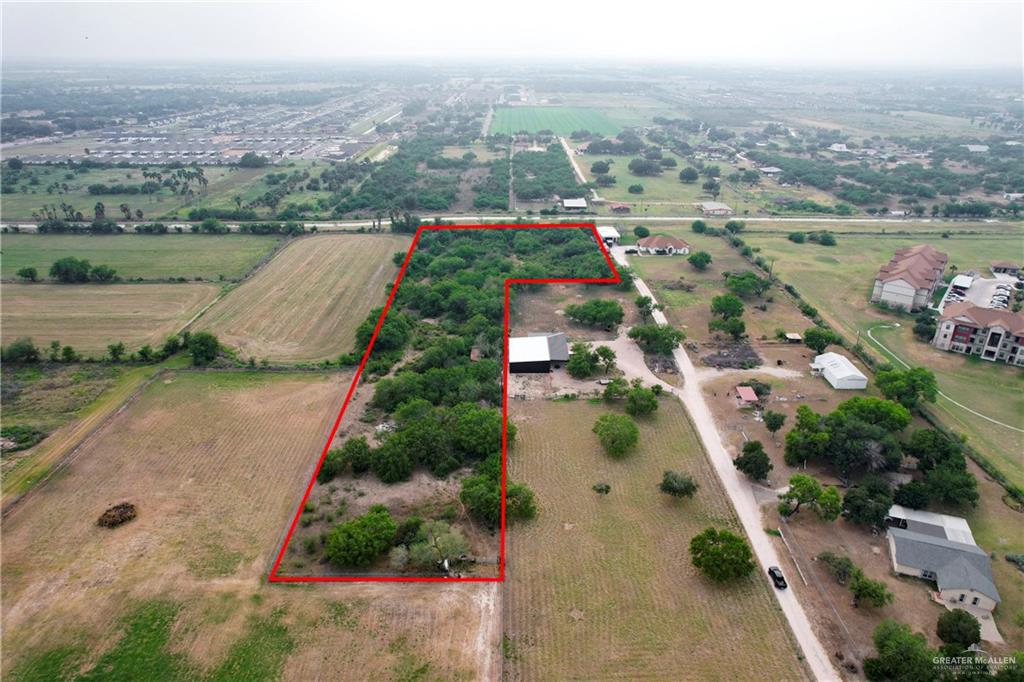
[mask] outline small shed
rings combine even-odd
[[[842,355],[832,352],[828,352],[815,357],[814,361],[811,365],[812,374],[823,376],[830,384],[834,388],[838,390],[857,390],[867,388],[867,377],[857,369],[849,359]]]
[[[631,208],[629,204],[621,203],[612,203],[610,206],[610,210],[615,213],[631,213]]]
[[[787,343],[797,344],[802,342],[802,338],[801,334],[793,332],[785,333],[785,339]]]
[[[754,389],[749,386],[736,386],[735,389],[739,406],[740,407],[746,407],[757,404],[759,401],[758,397]]]
[[[598,226],[597,231],[600,238],[608,245],[615,245],[620,243],[621,235],[615,227],[609,226]]]
[[[585,210],[587,207],[587,200],[584,198],[570,198],[566,199],[563,199],[563,208],[567,210]]]

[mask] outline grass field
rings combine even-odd
[[[593,133],[612,136],[620,132],[621,128],[597,108],[532,106],[520,106],[516,107],[499,107],[495,109],[494,115],[489,134],[513,134],[520,131],[535,132],[542,130],[551,130],[557,135],[567,136],[578,130],[587,130]]]
[[[38,346],[48,346],[53,339],[88,355],[104,355],[109,344],[122,341],[131,352],[145,344],[158,345],[169,335],[179,331],[191,318],[216,297],[220,290],[218,285],[206,283],[183,284],[114,284],[108,285],[4,284],[2,295],[2,343],[6,344],[19,337],[31,337]]]
[[[797,245],[780,236],[762,236],[752,234],[746,237],[748,245],[761,248],[761,254],[775,261],[775,274],[791,284],[835,326],[852,340],[860,332],[862,341],[873,346],[866,332],[882,324],[901,323],[899,329],[876,329],[873,333],[877,339],[910,364],[927,366],[935,372],[942,390],[975,410],[1008,424],[1024,424],[1024,373],[1016,368],[942,352],[914,339],[912,333],[913,317],[881,312],[869,304],[868,299],[875,272],[891,257],[896,248],[927,242],[950,255],[950,264],[956,264],[962,273],[972,268],[986,273],[989,261],[1005,259],[1009,243],[1006,237],[918,238],[856,235],[841,236],[836,247],[828,248],[809,243]],[[1015,484],[1024,485],[1024,463],[1019,456],[1024,450],[1022,434],[998,426],[968,413],[941,398],[934,406],[951,427],[966,434],[970,444],[991,459]],[[881,358],[889,357],[875,346],[876,354]]]
[[[236,234],[221,236],[182,234],[171,234],[159,236],[133,235],[62,235],[8,234],[2,238],[3,258],[0,273],[4,279],[12,279],[21,267],[34,266],[42,277],[46,277],[51,264],[58,259],[70,256],[87,259],[94,265],[105,264],[113,267],[122,278],[166,279],[177,278],[217,280],[222,276],[228,280],[238,280],[278,243],[279,237]]]
[[[64,472],[38,488],[31,499],[4,518],[3,628],[3,675],[11,680],[106,679],[217,680],[396,679],[494,679],[497,645],[495,586],[457,585],[439,586],[323,585],[314,590],[267,585],[262,578],[311,470],[348,377],[341,375],[178,372],[153,383],[84,445]],[[138,506],[139,518],[113,531],[96,527],[95,518],[110,504],[129,500]]]
[[[397,270],[391,259],[394,252],[408,249],[409,238],[391,235],[348,235],[316,235],[291,243],[250,279],[231,292],[197,322],[198,329],[210,329],[225,343],[237,348],[242,356],[287,361],[333,358],[352,350],[355,330],[372,308],[383,303]]]
[[[90,219],[96,202],[101,202],[106,206],[108,217],[115,218],[122,217],[118,208],[121,203],[128,203],[133,211],[137,209],[144,211],[144,220],[153,220],[172,212],[188,203],[188,198],[175,194],[169,189],[165,188],[152,195],[93,195],[88,193],[88,186],[94,184],[116,184],[139,185],[146,181],[140,168],[116,169],[92,169],[84,173],[69,173],[67,169],[54,166],[31,166],[32,174],[39,180],[37,185],[26,185],[27,192],[18,192],[4,195],[0,208],[0,217],[4,220],[32,220],[32,212],[38,212],[43,205],[57,205],[65,201]],[[209,182],[208,193],[228,192],[235,183],[254,173],[266,173],[268,169],[246,169],[238,170],[223,166],[206,166],[203,171]],[[54,182],[68,185],[68,192],[59,194],[46,192],[46,188]]]
[[[583,402],[516,402],[509,415],[520,431],[510,458],[510,478],[528,483],[536,493],[539,512],[534,522],[510,527],[508,579],[505,584],[505,672],[510,680],[576,679],[802,679],[806,676],[787,626],[761,574],[729,586],[714,585],[698,574],[690,562],[688,544],[691,537],[710,525],[738,529],[738,521],[678,402],[664,398],[655,418],[641,423],[640,445],[631,456],[619,462],[605,457],[589,427],[607,408]],[[668,469],[687,471],[701,486],[694,499],[679,502],[657,491],[663,472]],[[607,497],[590,490],[599,481],[612,485]]]

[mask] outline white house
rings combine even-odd
[[[621,236],[617,229],[611,226],[598,226],[597,231],[600,238],[609,246],[619,244]]]
[[[991,612],[1001,600],[995,585],[988,553],[977,546],[968,523],[963,518],[906,508],[899,505],[892,505],[885,520],[891,560],[894,572],[936,582],[939,599],[949,608],[968,608]]]
[[[867,377],[857,369],[849,359],[842,355],[832,352],[828,352],[816,356],[811,366],[812,374],[824,376],[833,388],[841,390],[855,390],[867,388]]]
[[[907,310],[920,309],[930,304],[933,293],[941,281],[948,259],[947,254],[938,251],[929,245],[916,246],[898,249],[888,263],[881,267],[876,277],[871,297],[871,302],[883,302],[892,307]]]
[[[638,240],[637,245],[639,253],[649,255],[687,255],[690,251],[690,247],[688,243],[675,237],[658,235],[646,237]]]
[[[698,203],[703,215],[710,216],[727,216],[733,214],[733,209],[727,205],[723,203],[715,201],[710,201]]]
[[[567,199],[563,199],[562,203],[565,210],[585,210],[587,207],[587,200],[584,198],[569,198]]]
[[[833,152],[848,152],[850,151],[845,143],[833,143],[827,148]]]

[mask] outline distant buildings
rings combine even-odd
[[[871,298],[871,302],[883,302],[891,307],[910,311],[925,307],[930,303],[935,289],[941,281],[948,259],[947,254],[940,252],[928,245],[920,245],[912,247],[898,249],[892,259],[880,269],[875,281]]]
[[[569,349],[565,333],[554,333],[552,334],[532,334],[526,337],[510,337],[509,342],[509,372],[513,374],[532,373],[545,373],[562,366],[569,358]]]
[[[833,152],[848,152],[850,151],[845,143],[833,143],[827,148]]]
[[[1001,361],[1018,366],[1024,366],[1024,315],[1003,310],[978,306],[967,300],[946,305],[941,315],[932,343],[936,348],[969,355],[977,355],[986,360]]]
[[[562,203],[565,210],[585,210],[588,206],[586,198],[569,198],[567,199],[563,199]]]
[[[611,226],[598,226],[597,229],[599,237],[609,246],[620,244],[621,236],[617,229]]]
[[[610,206],[610,210],[614,213],[630,213],[631,209],[630,205],[625,203],[611,203]]]
[[[966,148],[969,152],[976,153],[984,153],[989,151],[989,146],[980,144],[963,144],[962,147]]]
[[[714,201],[702,202],[698,204],[704,216],[728,216],[733,214],[733,209],[724,203]]]
[[[1020,265],[1016,263],[1007,261],[997,261],[990,264],[991,270],[994,274],[1004,274],[1016,276],[1020,273]]]
[[[783,173],[783,169],[777,167],[771,166],[767,166],[759,169],[761,173],[767,175],[771,176]]]
[[[849,359],[842,355],[832,352],[828,352],[816,356],[811,366],[812,373],[824,377],[832,387],[838,390],[859,390],[867,387],[867,377],[857,369]]]
[[[939,591],[936,596],[949,607],[970,608],[991,612],[1001,600],[995,585],[988,553],[977,546],[968,523],[963,518],[906,508],[899,505],[892,505],[885,520],[891,561],[895,572],[935,582]]]
[[[658,235],[640,239],[636,242],[639,253],[649,255],[674,255],[678,254],[685,255],[690,252],[689,244],[682,240],[669,236]]]

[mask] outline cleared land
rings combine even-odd
[[[321,446],[348,375],[179,372],[155,382],[85,445],[65,471],[36,490],[30,504],[19,505],[4,521],[3,571],[3,672],[6,679],[67,679],[86,672],[109,679],[219,680],[398,679],[494,679],[497,650],[496,587],[468,585],[434,586],[324,585],[312,590],[267,585],[262,578]],[[113,531],[95,526],[95,518],[109,505],[129,500],[138,506],[138,518]]]
[[[619,678],[626,670],[630,679],[803,679],[806,675],[784,621],[760,572],[736,585],[718,586],[699,575],[690,562],[688,544],[691,537],[710,525],[739,529],[734,513],[685,416],[682,406],[666,397],[653,419],[641,422],[640,446],[632,455],[618,462],[605,456],[589,428],[606,407],[582,402],[518,402],[511,406],[511,418],[520,429],[510,460],[510,478],[525,482],[536,491],[539,513],[536,521],[510,527],[508,579],[505,584],[505,672],[511,679],[534,680]],[[659,492],[657,486],[667,468],[691,473],[701,486],[695,498],[679,502]],[[597,482],[609,482],[612,491],[605,497],[590,490]]]
[[[88,354],[105,354],[108,343],[124,342],[130,352],[146,344],[156,345],[162,343],[165,337],[180,330],[188,321],[218,294],[220,287],[214,284],[191,283],[187,284],[123,284],[101,285],[7,284],[3,285],[2,336],[4,345],[19,337],[31,337],[39,346],[48,346],[52,339]]]
[[[316,235],[293,242],[250,279],[234,290],[198,321],[198,328],[211,330],[225,343],[238,349],[242,356],[287,361],[333,358],[352,350],[356,329],[371,309],[383,303],[398,269],[391,260],[394,253],[408,249],[409,238],[392,235],[347,235]]]
[[[167,279],[182,277],[191,280],[198,278],[210,280],[238,280],[280,241],[279,237],[236,234],[220,236],[184,234],[172,234],[157,236],[133,235],[62,235],[6,234],[2,238],[3,258],[1,274],[4,279],[13,279],[20,268],[35,267],[41,277],[46,277],[52,262],[65,257],[85,258],[95,265],[105,264],[113,267],[122,278]]]
[[[496,107],[489,134],[513,134],[520,131],[535,132],[548,129],[558,135],[570,135],[573,131],[584,130],[604,135],[617,135],[622,129],[598,108],[542,106],[522,106],[518,107]]]
[[[906,362],[931,368],[938,378],[940,389],[961,403],[1004,423],[1018,425],[1024,422],[1024,372],[1002,363],[997,364],[940,351],[912,337],[913,316],[880,311],[869,303],[870,290],[877,270],[899,248],[927,242],[950,256],[950,264],[956,264],[962,273],[972,268],[986,274],[989,262],[1005,258],[1010,244],[1007,237],[919,238],[855,235],[841,236],[837,247],[822,247],[811,243],[795,244],[780,236],[752,235],[745,237],[748,244],[761,250],[761,255],[775,260],[775,273],[784,281],[793,284],[805,299],[820,310],[822,315],[851,339],[860,334],[861,341],[872,347],[879,359],[892,359],[871,342],[868,331]],[[970,444],[991,460],[1017,485],[1024,485],[1024,462],[1019,455],[1024,449],[1024,434],[990,423],[940,398],[934,407],[949,426],[966,434]],[[897,329],[877,328],[895,322],[902,326]]]

